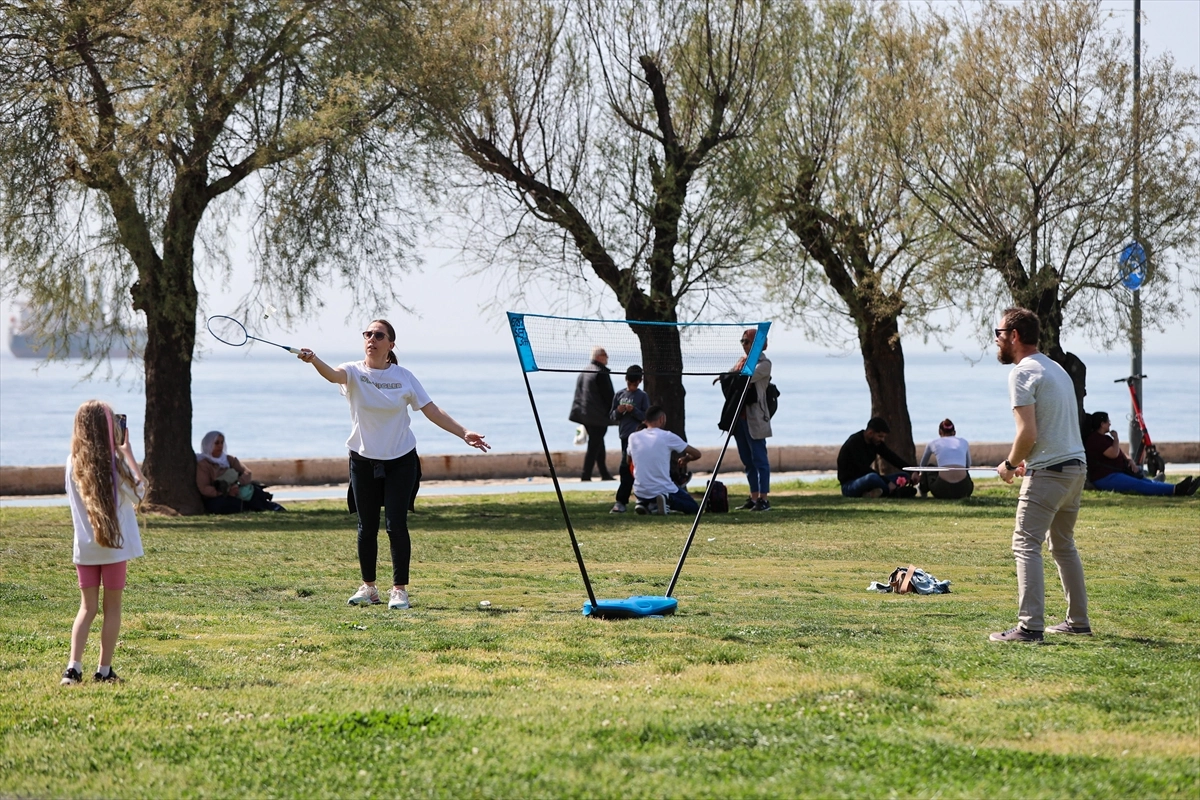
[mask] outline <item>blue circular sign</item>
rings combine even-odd
[[[1138,291],[1144,283],[1146,276],[1146,254],[1142,245],[1135,240],[1124,248],[1119,258],[1120,274],[1120,283],[1132,292]]]

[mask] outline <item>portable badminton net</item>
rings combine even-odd
[[[640,364],[647,377],[682,380],[683,376],[718,376],[730,374],[731,367],[745,354],[746,362],[738,374],[744,376],[734,418],[741,414],[752,375],[764,348],[770,323],[678,323],[570,318],[508,312],[508,319],[542,446],[573,551],[588,598],[583,607],[583,615],[611,619],[672,615],[679,604],[672,596],[701,521],[733,431],[730,425],[666,592],[662,596],[642,595],[621,599],[596,599],[547,442],[529,375],[533,372],[553,372],[577,374],[596,370],[589,360],[593,347],[603,347],[613,364]],[[756,335],[748,353],[741,348],[739,332],[754,328]]]

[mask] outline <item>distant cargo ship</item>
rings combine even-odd
[[[91,357],[99,352],[105,341],[104,336],[90,332],[78,332],[70,334],[65,342],[53,342],[44,340],[35,332],[28,307],[23,307],[18,314],[10,317],[9,340],[9,349],[16,358],[45,359],[53,355],[73,359],[79,359]],[[130,350],[125,341],[118,341],[113,343],[107,354],[110,359],[129,358],[140,354]],[[139,336],[139,343],[144,344],[144,333]],[[65,344],[66,353],[62,353]]]

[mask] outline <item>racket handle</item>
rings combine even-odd
[[[300,349],[289,346],[284,346],[284,348],[290,353],[298,355],[302,352]]]

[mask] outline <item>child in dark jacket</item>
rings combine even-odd
[[[650,405],[649,395],[639,388],[644,375],[643,369],[637,364],[630,366],[626,371],[626,388],[616,393],[613,399],[610,419],[619,425],[619,435],[622,454],[618,472],[620,483],[611,513],[624,513],[632,493],[633,477],[628,458],[628,437],[639,428]]]

